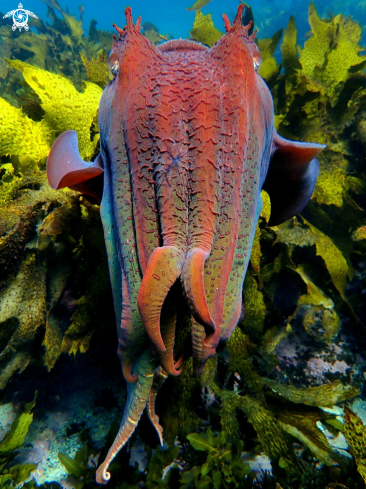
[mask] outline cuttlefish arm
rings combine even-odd
[[[160,365],[155,372],[153,384],[150,392],[147,404],[147,410],[148,416],[156,431],[158,435],[159,439],[161,445],[163,445],[163,429],[159,422],[159,418],[155,411],[155,403],[158,392],[160,388],[165,381],[168,377],[168,374]]]
[[[314,190],[319,171],[319,167],[317,156],[326,146],[312,143],[296,142],[287,140],[278,135],[274,129],[272,148],[272,154],[267,176],[263,188],[269,194],[271,202],[271,215],[268,225],[273,226],[278,225],[294,216],[303,210],[309,201]]]
[[[152,355],[150,348],[147,348],[138,359],[133,366],[133,374],[138,374],[138,381],[133,383],[127,383],[127,400],[125,406],[124,412],[119,431],[104,461],[99,467],[96,474],[96,481],[100,484],[106,484],[110,479],[110,472],[108,472],[109,466],[117,454],[121,450],[133,433],[139,421],[147,403],[154,380],[155,361]]]

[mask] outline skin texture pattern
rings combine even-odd
[[[192,345],[195,373],[199,375],[208,359],[214,355],[219,341],[229,339],[242,314],[242,290],[261,207],[261,188],[269,193],[272,209],[270,225],[277,225],[301,211],[310,199],[318,174],[317,156],[325,146],[288,141],[279,136],[274,129],[273,101],[269,90],[257,72],[261,58],[253,36],[248,35],[249,26],[242,26],[243,5],[240,5],[232,26],[224,15],[226,34],[211,48],[189,40],[169,41],[155,47],[140,32],[140,18],[133,25],[131,9],[126,9],[127,25],[122,29],[115,27],[119,35],[114,42],[108,63],[115,78],[104,89],[99,108],[100,154],[94,162],[84,162],[78,154],[76,133],[72,131],[62,134],[53,145],[47,163],[48,179],[53,188],[70,187],[101,200],[101,210],[118,331],[118,353],[127,387],[127,400],[119,432],[106,458],[97,471],[97,483],[106,484],[110,478],[109,464],[131,436],[145,407],[162,443],[163,430],[155,411],[155,400],[159,388],[168,375],[179,376],[183,358],[177,358],[174,348],[177,312],[172,298],[181,289],[191,314]],[[178,280],[182,288],[173,287]]]

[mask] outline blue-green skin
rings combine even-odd
[[[104,186],[101,207],[101,217],[103,225],[114,304],[119,342],[118,353],[127,383],[127,399],[119,432],[104,462],[98,469],[96,482],[103,483],[108,482],[110,475],[107,469],[110,463],[132,434],[144,410],[153,384],[156,362],[152,354],[149,342],[137,308],[131,308],[129,321],[123,321],[129,330],[123,330],[122,312],[130,306],[125,302],[130,300],[130,304],[136,304],[138,291],[141,283],[141,273],[139,268],[135,238],[131,193],[130,170],[126,153],[123,130],[120,110],[113,110],[115,92],[113,82],[105,89],[100,103],[99,116],[101,151],[104,167]],[[120,198],[125,193],[128,197]],[[124,363],[128,364],[124,371]],[[127,381],[131,375],[131,381]]]

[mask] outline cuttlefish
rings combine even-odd
[[[244,5],[240,5],[233,25],[224,14],[226,33],[211,49],[192,40],[172,40],[155,47],[140,32],[140,17],[134,26],[130,7],[125,10],[127,25],[122,29],[114,26],[117,32],[108,62],[114,78],[105,88],[99,105],[100,155],[92,162],[85,162],[79,157],[77,135],[73,130],[63,133],[55,142],[48,157],[47,171],[50,184],[55,190],[67,186],[101,200],[100,210],[106,244],[118,334],[118,352],[127,386],[128,395],[119,432],[106,458],[97,471],[97,482],[105,484],[110,478],[108,466],[132,434],[145,407],[162,443],[162,429],[155,411],[155,398],[159,387],[168,375],[180,375],[183,357],[176,359],[174,348],[177,311],[172,302],[162,318],[162,306],[173,284],[179,281],[191,315],[192,333],[192,350],[196,375],[201,372],[208,358],[213,356],[219,341],[228,339],[242,316],[242,290],[256,227],[262,207],[261,188],[268,192],[271,202],[270,225],[277,225],[301,211],[310,199],[318,174],[317,156],[325,146],[285,140],[275,132],[272,96],[258,72],[262,58],[252,35],[248,35],[249,26],[241,25]]]

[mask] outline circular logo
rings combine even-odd
[[[12,30],[24,28],[26,30],[28,30],[28,24],[27,26],[28,19],[28,15],[26,11],[22,9],[16,9],[13,15],[13,23]]]

